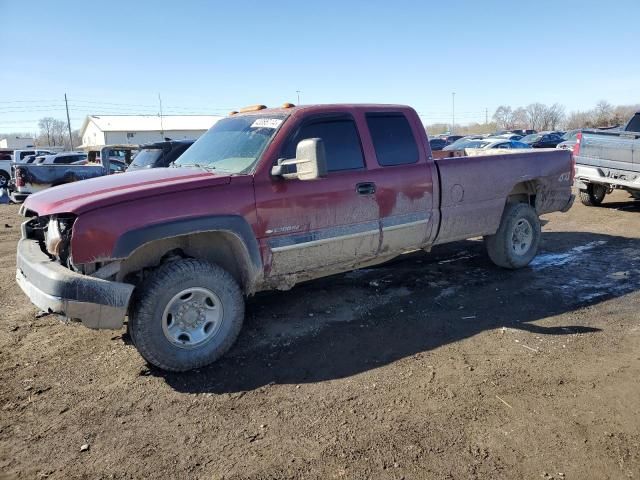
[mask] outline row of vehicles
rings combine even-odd
[[[33,151],[16,151],[13,156],[0,163],[3,182],[0,188],[10,185],[14,201],[22,201],[30,194],[55,186],[105,175],[143,168],[166,167],[177,158],[192,144],[193,140],[159,142],[140,146],[134,145],[111,145],[89,149],[85,152],[81,151],[53,153],[47,150]]]
[[[457,151],[468,149],[516,149],[539,148],[556,148],[571,149],[578,131],[574,130],[566,132],[562,131],[544,132],[539,133],[531,130],[516,130],[512,131],[502,131],[489,135],[447,136],[431,139],[430,143],[432,150]]]

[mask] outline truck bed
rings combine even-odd
[[[567,190],[573,180],[571,153],[567,151],[551,149],[519,153],[445,158],[434,161],[439,173],[440,185],[440,225],[435,244],[438,244],[496,233],[507,197],[512,194],[527,193],[527,188],[536,194],[535,207],[539,214],[563,210],[569,201]]]
[[[90,165],[82,165],[64,164],[56,165],[52,164],[44,165],[22,164],[15,164],[15,175],[16,191],[22,195],[34,193],[46,189],[50,187],[101,176],[105,174],[105,168],[102,164]]]

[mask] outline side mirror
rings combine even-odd
[[[271,173],[275,176],[280,176],[284,178],[297,178],[301,180],[315,180],[327,176],[327,170],[326,155],[323,141],[319,138],[313,138],[300,141],[296,148],[296,159],[279,159],[277,165],[273,166]],[[287,165],[295,165],[297,173],[287,173]]]

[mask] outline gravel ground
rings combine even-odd
[[[166,374],[146,366],[123,331],[92,331],[54,316],[35,318],[36,311],[14,282],[15,252],[20,223],[17,206],[0,205],[0,383],[0,478],[89,478],[274,479],[278,478],[413,479],[619,479],[640,477],[640,203],[619,192],[609,196],[601,209],[576,205],[569,213],[547,215],[541,252],[530,268],[514,272],[498,269],[489,262],[479,241],[460,242],[398,259],[386,265],[308,283],[287,292],[260,294],[249,301],[246,324],[238,344],[225,359],[206,369],[186,374]]]

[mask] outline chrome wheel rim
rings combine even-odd
[[[162,329],[167,340],[175,346],[186,349],[196,348],[208,342],[217,335],[222,324],[223,314],[222,303],[217,295],[209,289],[196,287],[191,287],[181,291],[168,302],[162,317]]]
[[[518,255],[523,255],[527,253],[532,245],[534,236],[533,233],[533,228],[530,222],[526,219],[522,218],[517,221],[513,230],[512,237],[512,247],[514,252]]]

